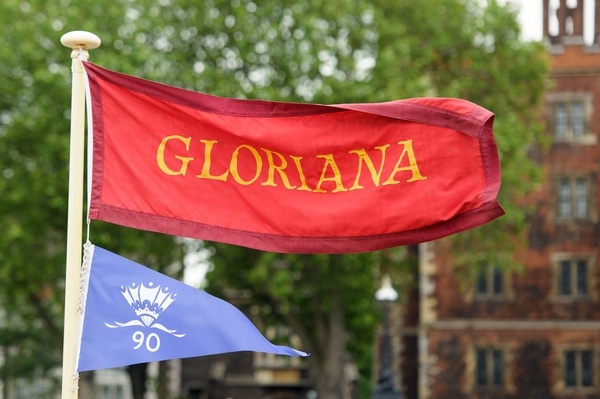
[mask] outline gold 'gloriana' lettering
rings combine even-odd
[[[385,167],[389,154],[396,154],[389,144],[374,147],[371,153],[365,149],[349,150],[348,154],[357,156],[356,168],[351,172],[353,166],[344,158],[344,174],[351,173],[352,180],[345,176],[347,184],[354,182],[349,188],[345,188],[342,173],[333,154],[316,155],[315,159],[323,160],[319,178],[315,185],[317,169],[308,175],[314,180],[307,179],[303,166],[303,156],[285,155],[275,151],[263,148],[259,150],[248,144],[242,144],[235,148],[231,154],[229,165],[224,171],[213,165],[213,150],[219,141],[202,139],[198,141],[204,145],[204,158],[200,173],[194,176],[199,179],[206,179],[227,182],[230,176],[238,184],[248,186],[256,182],[262,176],[266,175],[265,180],[259,183],[263,186],[278,187],[279,180],[285,189],[321,193],[334,193],[364,189],[364,184],[368,183],[368,178],[362,179],[363,171],[367,170],[374,187],[401,184],[400,174],[403,178],[405,184],[428,179],[420,171],[412,140],[399,141],[402,150],[388,176],[387,172],[391,167]],[[194,161],[194,157],[181,155],[181,143],[187,155],[193,145],[192,138],[174,134],[163,138],[158,146],[156,156],[157,165],[162,172],[170,176],[185,176],[190,165]],[[167,165],[167,155],[174,152],[178,154],[171,157],[179,162],[178,168],[172,170],[173,160]],[[376,149],[382,155],[378,165],[373,161],[372,154]],[[263,174],[263,157],[266,157],[266,173]],[[295,167],[289,167],[288,158],[292,160]],[[240,165],[248,169],[240,173]],[[385,169],[387,178],[383,176]],[[315,165],[314,161],[308,165]]]
[[[220,175],[212,175],[210,171],[211,168],[212,152],[213,145],[219,142],[215,140],[201,140],[199,141],[205,144],[204,159],[202,170],[200,174],[195,177],[199,178],[212,179],[222,181],[226,181],[229,171],[227,170]]]
[[[290,159],[291,157],[293,159],[296,166],[301,184],[301,186],[297,188],[297,190],[302,191],[312,191],[310,192],[314,191],[307,185],[303,170],[300,162],[303,158],[298,156],[294,156],[290,155]]]
[[[428,178],[421,175],[416,159],[412,146],[412,140],[405,141],[401,141],[397,144],[403,145],[403,150],[396,164],[389,177],[382,185],[396,184],[401,183],[394,179],[396,173],[404,171],[408,171],[412,172],[412,177],[406,181],[407,183],[416,181],[421,180],[425,180]],[[409,166],[400,166],[403,162],[405,154],[408,158]]]
[[[173,176],[177,175],[181,175],[185,176],[189,162],[190,162],[195,158],[191,157],[184,157],[177,155],[173,157],[181,162],[181,166],[178,170],[174,171],[168,167],[165,161],[165,148],[167,144],[170,140],[178,140],[184,143],[186,151],[189,151],[189,147],[191,139],[190,137],[186,138],[178,135],[171,135],[164,138],[159,145],[157,152],[157,163],[160,169],[165,173]]]
[[[257,150],[249,145],[239,145],[235,150],[232,155],[230,166],[230,171],[232,176],[236,182],[242,185],[249,185],[253,183],[257,180],[260,175],[262,168],[262,159],[259,154]],[[239,151],[243,148],[249,150],[254,157],[256,162],[256,168],[254,177],[249,180],[245,180],[240,176],[238,168],[238,161]]]
[[[350,190],[362,189],[365,187],[359,184],[359,180],[361,175],[363,162],[365,163],[371,175],[372,180],[375,186],[379,186],[381,175],[385,161],[386,149],[391,145],[387,144],[387,145],[374,147],[382,152],[382,157],[380,165],[378,170],[375,170],[375,167],[370,157],[364,149],[349,151],[350,154],[357,154],[359,158],[358,170],[355,181]]]
[[[267,159],[269,167],[267,174],[267,180],[261,184],[265,186],[278,186],[274,181],[275,172],[277,172],[281,179],[284,185],[288,189],[293,189],[297,187],[292,185],[291,185],[287,176],[284,171],[287,166],[287,162],[282,154],[269,150],[261,148],[267,155]],[[274,153],[278,157],[280,164],[275,166],[273,157]]]
[[[336,187],[332,192],[348,191],[348,189],[344,188],[340,171],[334,159],[333,154],[329,154],[325,155],[317,155],[317,158],[321,158],[325,159],[325,163],[323,167],[319,181],[313,191],[323,193],[328,191],[321,188],[322,183],[327,181],[331,181],[335,183]],[[333,176],[326,177],[327,171],[329,168],[333,172]]]

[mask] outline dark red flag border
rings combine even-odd
[[[267,251],[287,253],[349,253],[373,251],[396,246],[409,245],[430,241],[479,226],[505,214],[496,199],[500,184],[500,165],[492,128],[494,116],[491,112],[474,104],[469,115],[462,114],[449,110],[403,100],[380,103],[327,105],[224,98],[187,90],[108,70],[88,62],[83,63],[91,93],[100,93],[97,80],[103,80],[120,86],[129,90],[202,111],[234,116],[263,117],[301,116],[340,112],[350,110],[453,129],[478,139],[486,184],[482,194],[482,203],[479,207],[457,215],[448,220],[418,229],[378,235],[347,237],[308,237],[276,235],[228,228],[125,209],[108,205],[102,203],[103,143],[102,98],[98,95],[91,97],[93,132],[93,152],[92,191],[90,202],[89,219],[96,219],[129,227],[173,235],[227,243]],[[200,106],[198,98],[203,99]]]

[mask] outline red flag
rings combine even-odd
[[[146,230],[240,245],[268,251],[299,253],[342,253],[368,251],[432,240],[486,223],[504,213],[496,199],[500,184],[500,166],[492,129],[493,113],[465,100],[441,98],[418,98],[384,103],[321,105],[222,98],[172,87],[107,70],[87,62],[83,64],[88,78],[94,139],[92,193],[90,204],[90,218]]]

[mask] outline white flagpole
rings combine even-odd
[[[65,289],[64,331],[63,348],[62,385],[62,399],[76,399],[78,395],[78,384],[75,366],[79,321],[78,303],[79,287],[81,277],[83,213],[85,133],[85,91],[83,69],[81,61],[89,59],[87,50],[99,47],[101,41],[96,35],[83,31],[72,31],[63,35],[60,40],[64,46],[72,49],[72,89],[71,112],[70,149],[67,241]]]

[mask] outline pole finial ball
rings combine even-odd
[[[101,42],[100,38],[96,35],[92,33],[84,31],[72,31],[63,35],[60,40],[62,44],[66,47],[73,49],[78,48],[88,49],[92,49],[96,48],[100,46]]]

